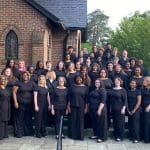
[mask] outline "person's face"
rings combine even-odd
[[[65,83],[63,78],[60,78],[58,82],[59,86],[64,86]]]
[[[100,87],[100,82],[101,81],[97,80],[95,82],[95,87],[98,88]]]
[[[40,62],[39,64],[39,68],[43,68],[44,66],[43,62]]]
[[[25,64],[24,61],[19,61],[18,64],[19,67],[22,68],[23,68]]]
[[[69,67],[69,70],[72,70],[70,71],[74,70],[75,66],[75,65],[71,63]]]
[[[34,67],[30,67],[29,70],[30,73],[34,73]]]
[[[5,71],[5,74],[8,78],[12,73],[11,68],[10,70],[8,67]]]
[[[60,62],[58,66],[60,70],[61,69],[62,69],[64,65],[63,62]]]
[[[93,67],[93,71],[97,71],[98,69],[97,65],[94,65]]]
[[[13,67],[15,64],[14,60],[10,60],[10,64],[9,62],[10,67]]]
[[[7,82],[5,77],[2,77],[0,80],[0,84],[2,85],[6,85]]]
[[[80,69],[81,68],[81,64],[82,63],[78,62],[76,64],[76,69]]]
[[[148,82],[147,79],[144,79],[143,84],[144,87],[147,87],[148,86]]]
[[[23,79],[23,81],[28,81],[29,80],[29,76],[28,73],[24,73],[22,77]]]
[[[141,69],[140,68],[136,68],[135,71],[135,75],[140,75],[141,73]]]
[[[76,79],[76,84],[82,84],[82,78],[78,76]]]
[[[52,66],[52,65],[49,61],[46,65],[47,68],[51,68]]]
[[[127,57],[128,54],[127,51],[123,51],[122,55],[123,57]]]
[[[83,73],[81,74],[86,74],[87,73],[87,69],[85,68],[83,68],[81,72]]]
[[[125,66],[128,70],[130,67],[130,63],[129,62],[125,64]]]
[[[135,81],[131,81],[130,84],[130,88],[132,89],[136,88],[136,84],[137,85]]]
[[[131,65],[134,66],[135,64],[135,60],[133,60],[135,59],[131,60]]]
[[[115,79],[115,83],[114,81],[116,87],[120,86],[121,84],[120,80],[119,79]]]
[[[105,78],[106,76],[106,71],[105,70],[101,70],[100,74],[100,78],[101,77]]]
[[[111,63],[109,64],[108,64],[107,68],[108,66],[108,70],[113,70],[113,64]]]
[[[118,64],[115,69],[116,72],[120,72],[121,70],[121,68]]]
[[[108,46],[108,49],[111,49],[111,44],[108,44],[107,48]]]
[[[41,76],[39,79],[39,84],[45,84],[45,77]]]

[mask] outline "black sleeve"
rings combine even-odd
[[[100,103],[101,103],[105,104],[106,102],[107,97],[107,93],[105,89],[103,89],[105,88],[101,89],[99,93],[100,95]]]
[[[122,94],[122,100],[123,104],[122,102],[123,106],[127,106],[127,93],[125,89],[123,89]]]

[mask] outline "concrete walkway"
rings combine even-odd
[[[141,142],[137,144],[133,144],[131,141],[127,140],[127,139],[122,142],[117,142],[112,139],[108,139],[106,142],[100,143],[96,143],[96,141],[88,139],[89,135],[91,134],[91,130],[86,130],[85,133],[85,140],[83,141],[77,141],[67,138],[63,140],[63,150],[150,150],[150,144],[146,144]],[[56,150],[56,142],[55,136],[54,134],[50,135],[47,136],[47,137],[39,139],[35,137],[30,137],[16,138],[11,135],[13,134],[10,134],[9,138],[4,140],[0,141],[0,150]]]

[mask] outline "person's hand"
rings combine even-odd
[[[86,106],[84,109],[84,110],[85,115],[88,111],[88,108]]]
[[[145,112],[150,112],[150,105],[145,108]]]
[[[134,108],[131,112],[132,114],[132,115],[136,112]]]
[[[69,105],[67,109],[68,113],[71,113],[71,109]]]
[[[121,114],[125,114],[125,108],[122,108],[121,110]]]
[[[132,112],[128,110],[128,113],[131,117],[132,113]]]
[[[97,114],[99,117],[101,115],[102,111],[101,109],[98,109]]]
[[[52,110],[51,109],[51,105],[48,106],[48,111]]]
[[[19,107],[19,106],[18,102],[16,102],[15,101],[14,106],[17,110]]]
[[[66,115],[68,115],[69,111],[68,113],[68,109],[66,109]]]
[[[35,106],[35,111],[38,112],[39,111],[39,107],[37,106]]]
[[[53,108],[51,111],[52,115],[55,115],[55,112]]]

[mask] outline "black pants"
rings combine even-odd
[[[137,112],[136,111],[133,115],[128,117],[129,120],[128,121],[129,134],[129,138],[135,140],[140,140],[140,112],[138,109]]]
[[[71,107],[71,113],[69,115],[69,137],[73,139],[83,140],[84,138],[84,108],[80,107],[82,108],[78,107]]]
[[[144,142],[149,143],[150,143],[150,112],[144,112],[143,116],[144,114]]]
[[[38,107],[39,105],[39,111],[37,112],[35,112],[35,134],[37,135],[41,135],[45,136],[46,134],[46,127],[47,113],[47,107],[44,105],[40,105],[39,103]]]
[[[61,116],[64,116],[66,112],[66,110],[62,109],[63,110],[55,109],[55,134],[58,135],[59,133],[59,129]],[[63,128],[62,126],[62,130],[63,132]]]
[[[97,109],[91,109],[90,111],[90,115],[92,123],[93,130],[94,134],[95,137],[96,135],[99,139],[106,140],[107,138],[107,114],[106,107],[104,107],[101,115],[99,117],[97,114]]]
[[[22,137],[23,135],[28,136],[33,135],[33,125],[32,121],[33,111],[33,104],[19,104],[19,108],[18,109],[14,109],[14,135],[18,137]]]
[[[121,110],[112,110],[112,114],[113,122],[114,133],[115,139],[118,138],[123,139],[124,137],[124,133],[125,119],[125,115],[123,114],[121,114]]]
[[[4,138],[7,138],[8,136],[8,121],[0,121],[0,140]]]

